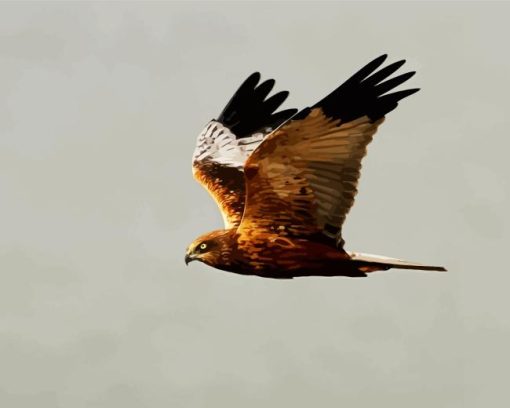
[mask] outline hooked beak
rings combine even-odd
[[[195,260],[197,259],[189,254],[186,254],[185,257],[185,264],[187,265],[194,260]]]

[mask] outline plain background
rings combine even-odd
[[[129,3],[1,3],[0,12],[0,406],[11,408],[108,408],[371,407],[407,408],[504,406],[508,403],[509,285],[508,247],[509,239],[509,80],[510,70],[508,4],[496,3],[288,3]],[[369,147],[356,203],[344,227],[348,249],[448,266],[448,274],[401,271],[382,272],[364,279],[314,278],[280,281],[233,275],[195,263],[186,268],[182,259],[188,243],[200,234],[222,226],[220,214],[205,190],[192,179],[190,164],[196,137],[205,123],[219,113],[241,81],[255,69],[277,80],[277,88],[293,91],[285,107],[304,107],[317,101],[372,58],[388,52],[392,61],[407,57],[406,69],[419,71],[408,86],[423,88],[392,112]]]

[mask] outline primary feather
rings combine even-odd
[[[217,119],[211,120],[205,127],[198,137],[193,159],[193,175],[209,192],[218,205],[224,219],[225,228],[231,228],[239,225],[244,208],[245,194],[244,176],[243,174],[245,161],[265,137],[269,133],[295,113],[298,110],[292,109],[275,112],[288,96],[288,91],[283,91],[267,98],[274,84],[274,80],[268,80],[259,85],[260,75],[257,71],[248,77],[234,94]]]

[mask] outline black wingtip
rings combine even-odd
[[[375,92],[379,95],[385,94],[384,93],[395,88],[409,79],[415,74],[415,71],[411,71],[387,80],[384,82],[380,83],[374,87]]]
[[[366,85],[374,85],[378,83],[388,77],[399,69],[405,62],[405,60],[400,60],[385,67],[374,73],[367,78],[362,81]]]
[[[320,107],[327,116],[346,122],[367,115],[371,120],[376,121],[395,108],[399,100],[418,91],[418,88],[386,94],[415,75],[416,71],[411,71],[389,79],[387,79],[405,63],[405,58],[381,68],[382,63],[387,59],[387,54],[383,54],[367,64],[326,97],[313,106]]]
[[[273,79],[267,79],[259,85],[258,84],[258,88],[265,86],[266,87],[273,87],[275,83],[275,80]]]
[[[367,66],[373,66],[376,68],[383,64],[386,60],[388,58],[388,54],[385,53],[376,58],[367,64]]]
[[[286,100],[290,92],[286,91],[282,91],[273,95],[265,100],[264,104],[267,110],[269,110],[273,112]]]
[[[383,64],[387,57],[387,54],[383,54],[370,62],[363,67],[348,79],[346,82],[356,82],[360,81],[364,79],[371,74],[378,68]]]
[[[290,117],[295,112],[292,110],[286,110],[279,112],[274,112],[285,100],[289,93],[286,91],[279,92],[273,95],[268,98],[275,84],[275,79],[270,79],[266,80],[260,84],[261,76],[260,72],[256,71],[249,75],[234,94],[219,116],[217,120],[226,126],[239,138],[248,136],[264,128],[270,127],[275,128]]]
[[[256,87],[255,92],[260,99],[265,99],[271,91],[274,86],[276,80],[272,79],[268,79]]]
[[[256,71],[249,75],[245,82],[253,82],[258,83],[260,80],[261,76],[260,72]]]
[[[412,88],[410,89],[399,91],[389,94],[382,96],[385,97],[391,96],[394,98],[398,98],[398,100],[400,100],[413,94],[419,91],[421,89],[419,88]]]
[[[378,61],[380,66],[380,64],[381,64],[387,59],[388,55],[386,52],[385,54],[383,54],[376,58],[374,61]]]

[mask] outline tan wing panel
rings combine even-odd
[[[242,170],[235,167],[231,167],[211,161],[194,162],[193,169],[194,178],[203,185],[217,204],[224,221],[225,228],[229,229],[237,226],[240,224],[244,208],[245,193],[244,174]]]
[[[339,120],[326,117],[321,108],[313,108],[304,119],[290,121],[269,135],[266,139],[250,156],[245,165],[247,195],[245,212],[239,230],[257,228],[255,229],[278,232],[282,235],[297,236],[303,237],[320,233],[328,235],[328,231],[334,235],[341,227],[356,195],[362,160],[366,153],[366,148],[383,119],[373,122],[365,116],[341,125]]]

